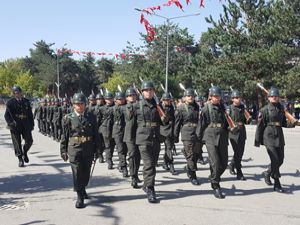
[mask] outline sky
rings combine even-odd
[[[0,46],[0,62],[13,58],[25,57],[29,55],[29,49],[34,47],[33,43],[43,40],[47,43],[55,43],[52,49],[59,49],[63,47],[77,51],[115,53],[120,53],[126,46],[128,41],[137,46],[143,45],[139,33],[146,33],[144,26],[139,22],[140,18],[140,12],[135,11],[134,8],[144,9],[150,7],[162,5],[169,0],[62,0],[8,0],[0,0],[0,19],[1,23]],[[190,34],[194,35],[195,40],[198,41],[202,32],[206,32],[209,25],[205,21],[205,17],[211,15],[216,19],[222,11],[222,1],[218,0],[204,0],[205,8],[199,8],[200,0],[190,0],[191,4],[186,6],[185,0],[180,0],[183,6],[184,13],[174,5],[168,7],[164,7],[156,13],[166,17],[171,17],[182,16],[197,13],[201,14],[197,16],[175,19],[172,22],[178,23],[181,28],[188,28]],[[153,25],[160,25],[164,23],[164,19],[149,15],[145,18]]]

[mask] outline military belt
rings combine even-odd
[[[16,114],[16,117],[20,119],[26,119],[28,117],[24,114]]]
[[[83,143],[88,142],[86,141],[91,141],[92,139],[92,137],[87,136],[89,137],[83,136],[74,136],[76,137],[71,137],[72,140],[76,142]]]
[[[207,126],[210,128],[222,128],[225,126],[221,123],[211,123]]]
[[[281,123],[279,122],[270,122],[266,125],[273,126],[281,126]]]
[[[158,126],[159,125],[155,122],[145,122],[145,127],[149,127],[153,128]]]
[[[198,124],[196,123],[187,123],[182,126],[193,127],[197,127]]]

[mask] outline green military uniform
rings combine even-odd
[[[16,157],[18,157],[19,161],[19,167],[24,167],[24,160],[27,164],[30,161],[27,154],[33,142],[32,133],[31,133],[34,128],[34,122],[32,110],[29,100],[25,98],[21,97],[20,99],[12,98],[7,102],[6,106],[6,110],[4,116],[10,130],[12,140]],[[22,92],[21,88],[17,86],[13,86],[13,93],[17,92],[20,93]],[[25,143],[22,148],[22,138],[24,139]]]
[[[136,135],[136,142],[135,142],[138,146],[144,166],[143,167],[143,174],[144,180],[143,189],[147,194],[148,201],[151,203],[157,202],[154,188],[155,184],[156,167],[159,155],[160,149],[160,127],[161,119],[159,114],[157,110],[157,106],[156,102],[153,98],[148,100],[143,99],[138,102],[134,104],[135,111]],[[154,90],[154,86],[152,82],[143,82],[142,87],[142,91],[149,90]]]
[[[99,133],[101,146],[100,150],[99,161],[100,163],[104,163],[103,152],[105,148],[105,145],[102,134],[99,129],[101,124],[102,119],[101,110],[102,106],[104,106],[104,96],[103,98],[102,94],[98,93],[96,96],[96,99],[97,103],[94,110],[95,117],[96,115],[98,129]]]
[[[53,106],[53,116],[52,123],[54,127],[53,139],[57,140],[55,141],[60,141],[61,137],[62,129],[62,123],[61,125],[62,117],[62,108],[61,108],[59,99],[55,99],[55,104],[57,104]]]
[[[233,169],[236,169],[237,173],[237,179],[240,180],[245,180],[244,176],[242,172],[242,167],[241,163],[244,152],[246,139],[247,138],[245,124],[251,122],[246,120],[245,113],[245,106],[242,104],[238,105],[231,104],[228,109],[230,117],[231,117],[237,127],[237,129],[233,131],[229,132],[229,138],[234,154],[229,166],[231,174],[235,174],[235,170]],[[240,93],[236,90],[232,90],[231,98],[235,98],[240,97]]]
[[[128,154],[129,170],[131,178],[131,186],[134,188],[138,188],[138,182],[139,180],[138,175],[138,171],[140,166],[140,162],[141,158],[140,153],[138,147],[135,143],[136,133],[136,124],[134,120],[134,106],[135,102],[131,102],[127,101],[127,103],[123,108],[123,112],[125,120],[125,124],[123,140],[126,144],[128,150]],[[126,91],[126,97],[137,94],[133,88],[128,88]]]
[[[63,133],[60,144],[60,149],[62,158],[66,161],[68,158],[71,165],[73,176],[74,190],[77,192],[78,198],[76,205],[77,208],[83,208],[83,198],[87,196],[85,189],[88,184],[90,177],[91,166],[93,159],[97,157],[99,147],[99,137],[97,129],[96,119],[93,114],[85,110],[84,114],[80,114],[75,111],[65,116],[63,120]],[[80,103],[85,102],[85,96],[80,93],[76,93],[73,98],[74,103]]]
[[[285,142],[282,127],[287,127],[287,123],[286,118],[284,114],[284,110],[283,106],[279,103],[274,103],[274,104],[270,102],[260,110],[257,127],[255,135],[255,146],[265,145],[267,151],[270,158],[271,164],[268,169],[268,170],[263,173],[265,181],[268,185],[272,185],[270,178],[271,177],[275,180],[274,187],[275,191],[283,192],[279,179],[281,175],[279,170],[284,160],[284,150]],[[274,96],[279,97],[279,91],[275,88],[271,88],[269,92],[269,97]]]
[[[179,133],[181,133],[181,139],[183,143],[184,147],[182,151],[187,161],[187,165],[186,167],[188,176],[190,180],[193,185],[199,185],[196,174],[197,168],[197,161],[199,157],[199,149],[196,149],[196,145],[198,141],[196,130],[198,124],[199,114],[199,107],[194,100],[190,103],[186,102],[178,106],[177,110],[175,114],[175,125],[174,134],[176,142],[180,141],[179,140]],[[194,89],[187,89],[185,92],[185,97],[190,96],[195,97]]]
[[[224,198],[219,184],[220,182],[221,176],[227,168],[228,158],[228,124],[225,117],[225,108],[222,103],[213,105],[210,100],[209,102],[205,103],[200,115],[198,137],[205,143],[207,150],[209,159],[210,167],[210,178],[212,189],[214,190],[214,194],[216,198]],[[213,86],[210,90],[210,96],[221,97],[221,91],[219,87]]]
[[[160,126],[160,134],[165,145],[165,149],[164,160],[163,168],[170,171],[173,175],[177,174],[174,167],[173,153],[172,152],[174,145],[174,135],[175,115],[175,110],[172,104],[168,105],[161,102],[160,105],[166,115],[166,119],[165,124]],[[171,100],[171,97],[170,93],[164,93],[162,97],[162,100]]]

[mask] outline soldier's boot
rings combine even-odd
[[[124,178],[128,177],[128,173],[127,166],[124,166],[122,170],[122,174]]]
[[[149,203],[156,203],[158,202],[156,198],[156,194],[154,188],[155,187],[143,187],[144,192],[147,194],[147,198]]]
[[[175,169],[174,166],[174,164],[172,163],[169,164],[171,174],[174,175],[178,175],[178,174]]]
[[[84,199],[83,192],[81,191],[77,191],[77,200],[75,206],[77,208],[84,208]]]
[[[271,174],[267,171],[265,171],[261,174],[264,176],[264,180],[267,185],[272,185],[271,176]]]
[[[229,165],[228,163],[228,168],[231,175],[236,175],[235,169],[233,164],[231,162]]]
[[[19,156],[18,159],[19,161],[18,166],[20,167],[24,167],[24,162],[22,156]]]
[[[113,164],[112,160],[108,160],[107,164],[108,162],[108,169],[111,170],[113,169]]]
[[[202,164],[200,165],[205,165],[205,162],[203,157],[201,153],[198,160],[198,163]]]
[[[243,174],[241,169],[237,169],[237,180],[244,180],[242,181],[246,180],[246,179]]]
[[[214,196],[219,199],[224,199],[225,197],[223,194],[219,184],[213,183],[212,182],[211,186],[214,192]]]
[[[139,179],[138,175],[136,175],[136,179],[138,183],[142,183],[143,182]]]
[[[99,156],[99,163],[104,163],[104,158],[102,152]]]
[[[285,192],[284,191],[281,185],[279,178],[275,178],[274,181],[275,181],[274,184],[274,191],[281,193]]]
[[[131,185],[134,189],[138,189],[139,188],[137,178],[134,176],[132,176]]]
[[[167,162],[164,162],[162,165],[163,169],[167,171],[171,170],[170,169],[170,168]]]
[[[191,171],[189,172],[190,174],[190,180],[193,185],[200,185],[200,184],[196,176],[196,172],[195,171]]]
[[[85,189],[84,189],[82,193],[84,198],[85,199],[89,199],[89,197]]]
[[[29,163],[29,160],[28,155],[26,151],[24,151],[24,161],[25,163]]]

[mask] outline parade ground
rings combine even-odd
[[[209,165],[198,165],[197,175],[201,185],[193,186],[188,179],[184,169],[185,160],[181,152],[182,144],[177,144],[177,155],[174,160],[175,166],[179,174],[174,176],[169,172],[163,170],[161,166],[164,150],[161,151],[156,180],[156,190],[159,203],[155,204],[149,204],[142,189],[133,189],[130,185],[130,178],[123,178],[117,167],[119,161],[115,150],[114,159],[114,170],[107,170],[107,164],[96,163],[94,172],[87,190],[90,197],[86,202],[86,207],[82,209],[75,209],[76,194],[73,190],[72,177],[70,165],[60,158],[59,143],[39,133],[36,124],[33,134],[34,143],[29,153],[30,162],[23,168],[18,168],[18,161],[14,154],[11,138],[3,117],[4,108],[0,108],[0,225],[29,225],[33,224],[56,225],[105,225],[171,225],[216,224],[229,225],[239,224],[244,225],[267,224],[300,224],[300,127],[284,130],[286,144],[285,149],[285,159],[281,171],[282,176],[281,182],[286,193],[278,193],[273,191],[273,186],[266,185],[261,174],[267,167],[269,159],[264,146],[258,148],[254,146],[255,125],[247,125],[247,139],[245,152],[242,163],[246,181],[239,181],[226,170],[222,177],[221,186],[226,198],[217,200],[213,195],[208,178],[209,174]],[[232,149],[229,145],[229,160],[232,156]],[[207,158],[207,153],[204,145],[204,157]],[[139,177],[143,179],[141,171]]]

